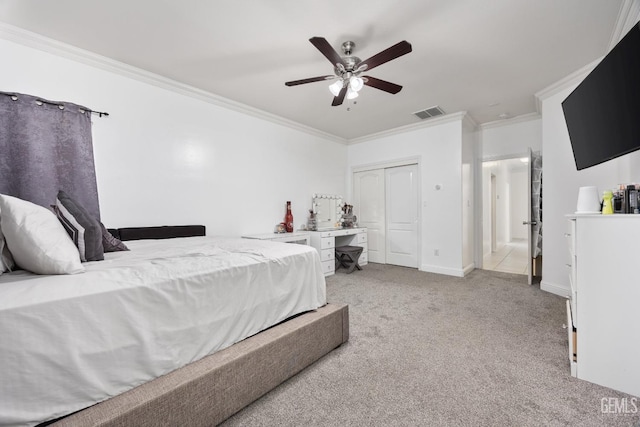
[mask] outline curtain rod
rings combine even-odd
[[[36,98],[35,101],[37,105],[47,104],[57,106],[63,111],[66,105],[59,103],[39,98]],[[91,114],[96,114],[101,118],[104,116],[108,117],[109,113],[105,112],[95,111],[81,107],[79,110],[81,114],[87,111]],[[12,100],[17,101],[20,94],[3,92],[0,92],[5,95],[10,96]]]

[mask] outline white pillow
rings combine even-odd
[[[83,272],[84,268],[81,263],[78,250],[53,212],[45,208],[11,196],[0,195],[0,226],[4,234],[6,243],[12,255],[17,266],[37,274],[73,274]]]
[[[9,251],[4,238],[1,227],[0,230],[0,275],[7,271],[11,271],[15,264],[10,252]]]

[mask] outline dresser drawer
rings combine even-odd
[[[328,249],[325,249],[320,251],[320,255],[321,261],[331,261],[335,259],[335,250],[332,248]]]
[[[333,259],[329,261],[323,261],[321,262],[322,268],[323,273],[326,275],[330,275],[335,273],[335,262]]]
[[[368,256],[367,252],[363,252],[360,256],[358,261],[359,265],[366,265],[368,262]]]
[[[322,238],[320,242],[320,249],[322,250],[332,248],[336,247],[335,246],[335,239],[331,237],[332,238]]]
[[[363,233],[359,233],[357,236],[357,243],[366,243],[367,241],[367,233],[365,232]]]

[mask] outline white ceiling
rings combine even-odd
[[[502,113],[514,117],[536,111],[534,94],[604,55],[608,50],[624,0],[371,0],[366,2],[281,0],[248,0],[222,1],[190,0],[114,0],[104,1],[75,0],[0,0],[0,21],[146,70],[348,140],[419,122],[412,112],[438,105],[447,113],[466,111],[477,124],[497,121]],[[366,74],[402,85],[404,90],[394,96],[365,85],[355,105],[350,100],[338,107],[331,107],[332,98],[326,81],[286,88],[283,82],[334,73],[332,65],[307,39],[322,35],[339,53],[342,42],[349,40],[356,42],[355,55],[365,59],[402,40],[412,43],[413,52],[378,67]]]

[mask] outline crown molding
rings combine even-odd
[[[534,94],[538,113],[542,113],[542,102],[546,99],[570,87],[578,84],[601,62],[605,55],[604,55],[571,74]],[[640,18],[640,0],[624,0],[621,6],[610,40],[607,52],[613,48],[626,33]]]
[[[357,138],[349,139],[347,143],[349,145],[365,142],[399,134],[403,134],[409,132],[421,129],[440,125],[451,122],[462,121],[467,114],[465,110],[461,112],[453,113],[433,118],[427,119],[423,122],[411,124],[387,130]]]
[[[631,28],[635,24],[640,20],[640,0],[624,0],[621,6],[614,30],[611,35],[608,50],[609,52],[616,45]]]
[[[532,112],[534,113],[529,113],[502,120],[498,120],[481,124],[479,126],[480,130],[484,130],[488,129],[501,127],[511,125],[518,123],[526,122],[541,119],[541,114],[537,112]]]
[[[179,82],[80,48],[75,47],[5,23],[0,22],[0,38],[75,61],[87,65],[111,72],[187,96],[218,106],[261,119],[331,141],[347,145],[347,139],[312,128],[282,117],[264,111]]]
[[[578,84],[599,64],[603,57],[599,58],[551,85],[535,93],[534,95],[536,99],[536,106],[539,113],[542,111],[542,102],[552,96],[570,87]]]
[[[462,120],[464,126],[468,126],[469,127],[473,130],[475,130],[479,129],[479,125],[478,124],[470,115],[465,113],[465,114]]]

